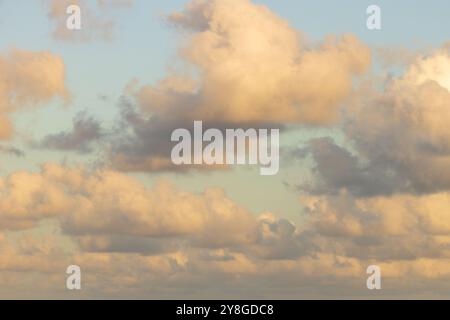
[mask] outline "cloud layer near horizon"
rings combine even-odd
[[[143,284],[160,285],[165,281],[170,284],[175,278],[183,285],[202,275],[191,289],[196,295],[205,297],[202,287],[210,281],[226,278],[231,280],[245,279],[245,285],[237,285],[236,290],[252,287],[262,289],[261,277],[285,285],[284,289],[275,289],[264,296],[289,294],[299,285],[327,282],[351,291],[355,284],[363,278],[366,266],[375,263],[381,266],[387,287],[399,286],[405,277],[412,277],[413,284],[433,284],[435,279],[450,281],[449,265],[450,261],[450,221],[446,211],[450,204],[450,194],[442,193],[421,196],[405,195],[359,199],[347,194],[332,196],[302,196],[301,202],[306,208],[304,221],[301,227],[267,212],[256,216],[226,197],[221,189],[210,189],[198,194],[181,191],[165,182],[149,188],[128,175],[106,170],[91,171],[81,168],[70,168],[48,163],[38,173],[20,172],[14,173],[0,180],[0,228],[9,235],[2,238],[0,269],[4,271],[25,270],[37,271],[45,278],[69,261],[80,264],[87,273],[97,272],[103,274],[102,279],[88,277],[87,283],[100,291],[100,296],[107,296],[112,293],[99,287],[103,281],[115,282],[117,287],[126,290],[128,285],[134,285],[134,294],[146,294]],[[50,223],[55,229],[51,237],[38,238],[35,244],[27,234],[42,223]],[[326,290],[319,284],[315,289],[325,295]],[[160,294],[175,293],[162,290]],[[23,236],[12,236],[13,231]]]

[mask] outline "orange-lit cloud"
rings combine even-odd
[[[296,123],[327,124],[336,120],[339,106],[351,91],[353,77],[362,73],[368,68],[371,59],[369,49],[353,36],[329,37],[320,44],[315,45],[306,41],[304,35],[265,7],[246,0],[225,1],[216,0],[212,1],[194,1],[188,4],[183,12],[170,15],[167,20],[183,30],[187,39],[181,51],[181,58],[198,71],[199,79],[175,75],[162,80],[157,86],[144,86],[137,93],[139,101],[143,109],[151,113],[171,115],[181,113],[180,117],[215,121],[220,118],[224,122],[240,124],[245,123]]]
[[[10,139],[15,129],[8,116],[13,112],[25,108],[41,105],[48,102],[55,97],[60,97],[67,100],[69,96],[68,91],[65,86],[65,67],[61,58],[48,52],[33,52],[14,49],[7,53],[0,56],[0,139]]]
[[[62,290],[66,266],[77,263],[82,269],[85,298],[265,298],[344,297],[371,297],[365,287],[367,265],[381,266],[384,290],[394,295],[447,293],[450,282],[450,214],[450,52],[448,46],[436,49],[426,55],[394,50],[379,52],[386,64],[400,64],[405,68],[379,82],[376,75],[360,86],[357,80],[371,65],[371,50],[352,35],[331,36],[316,44],[264,6],[254,4],[247,0],[193,0],[180,12],[171,14],[166,20],[184,37],[179,54],[183,71],[174,70],[154,85],[129,84],[121,101],[122,112],[115,128],[105,133],[99,121],[81,114],[75,118],[72,130],[46,136],[39,145],[51,149],[87,152],[98,146],[93,142],[109,143],[108,160],[93,168],[46,163],[37,171],[16,171],[0,177],[0,297],[9,297],[20,289],[33,297],[66,297],[67,292]],[[302,214],[291,221],[281,213],[252,211],[229,197],[222,187],[205,187],[201,192],[187,192],[164,179],[153,183],[119,171],[152,171],[175,170],[170,160],[170,132],[177,127],[192,128],[192,120],[205,120],[205,126],[232,127],[295,126],[303,143],[310,133],[303,135],[302,127],[334,125],[332,134],[324,137],[319,129],[296,155],[305,160],[302,168],[281,168],[287,179],[303,174],[310,164],[312,181],[301,181],[297,189],[285,191],[300,193],[298,208],[288,208]],[[10,117],[15,111],[44,104],[56,97],[67,98],[64,62],[52,53],[14,50],[0,57],[0,139],[10,139],[15,129]],[[89,11],[119,5],[130,5],[131,1],[100,0],[88,6],[87,22],[96,27],[93,33],[68,34],[64,28],[66,1],[48,1],[50,18],[55,24],[55,37],[64,40],[88,40],[109,38],[113,22]],[[0,145],[0,152],[22,155],[21,150]],[[212,182],[202,177],[200,184]],[[80,0],[75,2],[84,6],[88,3]]]
[[[88,278],[97,295],[103,297],[125,294],[122,290],[116,292],[106,284],[110,281],[124,285],[132,296],[153,296],[145,291],[146,286],[168,285],[175,277],[178,282],[177,290],[190,283],[190,288],[200,297],[204,297],[203,287],[211,281],[229,280],[242,290],[244,282],[254,289],[264,285],[264,281],[284,283],[283,289],[275,289],[265,296],[288,294],[297,288],[314,281],[317,294],[326,294],[326,283],[351,292],[360,280],[365,278],[365,267],[374,263],[382,266],[384,277],[399,286],[404,278],[412,276],[413,281],[432,283],[436,279],[448,279],[450,275],[445,268],[450,262],[449,240],[450,221],[445,213],[450,201],[449,193],[439,193],[421,196],[406,195],[359,198],[343,193],[336,196],[302,196],[301,201],[307,213],[301,227],[267,212],[255,216],[229,199],[219,189],[211,189],[199,194],[185,192],[165,183],[148,188],[133,178],[116,172],[100,170],[93,171],[48,164],[38,173],[18,172],[0,180],[0,208],[3,230],[23,230],[16,236],[2,234],[0,268],[4,272],[34,269],[42,278],[50,277],[67,263],[77,263],[89,274],[102,275]],[[32,243],[36,236],[26,235],[43,221],[53,221],[54,235]],[[159,295],[180,293],[162,290]],[[228,288],[222,294],[232,294],[233,288]],[[202,275],[191,286],[198,273]]]
[[[173,71],[154,85],[141,85],[136,81],[131,81],[124,92],[139,106],[136,112],[127,102],[121,127],[128,126],[133,134],[116,141],[112,149],[111,162],[117,168],[132,171],[152,171],[175,170],[170,161],[170,132],[175,128],[190,128],[194,120],[201,119],[207,125],[221,128],[283,126],[290,124],[327,125],[336,123],[341,105],[351,94],[353,81],[367,70],[371,62],[370,49],[352,35],[330,36],[319,43],[313,43],[306,40],[304,35],[264,6],[254,4],[247,0],[235,0],[229,1],[216,0],[212,1],[191,1],[183,11],[171,14],[166,18],[184,38],[179,56],[187,72]]]
[[[353,147],[348,149],[336,143],[329,137],[311,140],[306,148],[313,157],[318,174],[315,186],[308,188],[316,193],[337,193],[342,189],[356,195],[365,196],[401,193],[430,193],[450,190],[450,176],[446,168],[450,165],[450,131],[447,124],[450,120],[450,51],[446,48],[439,48],[427,56],[418,55],[411,64],[406,67],[403,73],[395,77],[391,76],[378,86],[364,87],[352,96],[352,102],[346,107],[342,127],[347,143]]]

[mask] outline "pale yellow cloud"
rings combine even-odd
[[[0,207],[1,227],[8,229],[26,228],[33,226],[38,221],[45,218],[56,217],[62,221],[63,228],[70,233],[81,234],[113,234],[155,237],[174,236],[187,237],[199,246],[223,246],[253,242],[257,234],[257,221],[247,210],[228,199],[221,189],[207,189],[203,194],[194,194],[181,191],[169,184],[162,182],[152,189],[147,188],[131,177],[112,171],[89,172],[82,169],[72,169],[49,164],[44,166],[41,173],[16,172],[0,180]]]
[[[419,85],[429,81],[437,82],[441,86],[449,91],[450,91],[450,65],[449,48],[443,48],[435,51],[432,55],[426,56],[419,56],[411,65],[403,78],[404,81]]]
[[[66,100],[70,97],[65,85],[65,65],[61,58],[49,52],[33,52],[14,49],[0,56],[0,139],[10,139],[13,133],[13,125],[10,121],[9,116],[12,112],[25,108],[41,105],[48,102],[55,97],[60,97]]]
[[[166,18],[182,36],[179,54],[181,68],[172,68],[168,75],[155,84],[141,85],[134,79],[124,89],[123,118],[119,135],[122,139],[116,139],[108,157],[115,168],[125,171],[172,171],[181,169],[172,164],[170,158],[170,133],[177,128],[191,128],[194,120],[202,120],[208,126],[222,128],[245,127],[284,127],[290,124],[326,125],[335,124],[339,118],[341,107],[353,90],[353,84],[371,65],[371,51],[353,35],[329,36],[316,43],[306,40],[304,35],[266,7],[247,0],[224,0],[202,1],[190,1],[183,11],[171,14]],[[185,167],[184,170],[206,168],[201,166]],[[208,166],[207,169],[221,169],[221,166]],[[127,126],[129,130],[123,130],[122,126]]]
[[[450,217],[448,213],[450,202],[450,194],[446,192],[419,196],[413,195],[404,195],[382,196],[367,198],[355,198],[350,195],[343,194],[335,196],[304,196],[302,202],[306,204],[311,217],[307,222],[304,230],[312,230],[314,235],[310,239],[320,250],[326,253],[337,252],[344,256],[356,258],[363,260],[373,259],[381,263],[391,261],[397,261],[403,265],[403,261],[412,261],[418,259],[435,259],[437,264],[442,259],[450,259],[450,244],[448,234],[450,230]],[[421,276],[429,276],[425,274]]]
[[[330,36],[319,44],[313,44],[306,41],[304,35],[264,6],[254,4],[247,0],[235,0],[227,1],[219,0],[207,1],[197,0],[188,4],[183,12],[171,14],[168,19],[171,23],[185,31],[186,40],[181,50],[181,58],[196,70],[196,77],[176,74],[168,76],[155,86],[145,86],[135,91],[140,104],[144,110],[165,117],[176,117],[180,119],[199,119],[232,123],[293,123],[328,124],[337,120],[339,106],[351,92],[354,77],[361,74],[368,68],[371,59],[370,50],[352,35],[346,35],[339,37]]]

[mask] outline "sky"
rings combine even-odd
[[[449,3],[445,1],[372,1],[202,0],[145,1],[141,0],[0,0],[0,297],[5,298],[190,298],[416,298],[449,298],[450,292],[450,130],[450,80]],[[194,119],[214,128],[280,128],[280,171],[274,176],[260,176],[258,166],[211,167],[206,165],[182,167],[172,165],[170,133],[174,128],[192,128]],[[81,9],[82,30],[66,29],[66,7],[76,3]],[[66,290],[67,266],[79,265],[82,276],[82,290]],[[382,276],[382,290],[367,290],[367,266],[379,265]],[[381,8],[381,30],[368,30],[366,8],[374,3]]]

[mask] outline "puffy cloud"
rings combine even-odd
[[[429,81],[434,81],[442,87],[450,91],[450,65],[449,52],[450,48],[446,47],[436,51],[430,56],[421,56],[410,66],[402,80],[407,83],[419,85]]]
[[[450,152],[448,123],[450,112],[450,57],[448,49],[440,49],[431,55],[418,57],[402,75],[391,79],[381,88],[356,97],[345,113],[345,143],[338,144],[329,138],[313,139],[300,154],[311,154],[319,180],[315,185],[303,188],[301,203],[306,209],[299,226],[266,212],[257,217],[227,197],[221,189],[209,188],[201,193],[185,192],[164,181],[148,187],[134,178],[111,170],[91,170],[47,164],[38,173],[16,172],[0,180],[0,295],[9,297],[4,288],[20,285],[35,290],[37,298],[47,291],[59,297],[66,265],[75,263],[83,268],[83,280],[89,287],[86,294],[96,297],[224,297],[256,298],[332,296],[339,290],[340,297],[360,297],[365,294],[366,266],[376,264],[382,268],[383,288],[394,294],[403,294],[412,288],[417,292],[448,292],[450,281],[450,220],[447,213],[450,206],[448,163]],[[124,107],[123,120],[130,132],[114,142],[112,150],[113,163],[123,170],[151,170],[172,169],[168,156],[170,131],[180,127],[190,128],[194,119],[207,119],[207,126],[253,126],[295,124],[328,124],[336,120],[339,108],[351,92],[354,76],[362,73],[371,60],[368,50],[353,37],[334,38],[312,46],[295,30],[267,9],[244,0],[214,1],[192,1],[183,12],[170,15],[169,21],[186,32],[186,42],[181,54],[185,62],[196,69],[196,76],[173,74],[151,87],[132,85],[128,88],[142,109],[138,112],[128,105]],[[44,54],[35,59],[13,57],[0,59],[0,96],[0,131],[5,137],[13,130],[7,115],[22,107],[45,102],[55,96],[65,96],[65,86],[47,65],[53,60]],[[85,116],[75,118],[73,130],[46,137],[42,145],[52,148],[86,150],[101,134],[98,122]],[[39,69],[38,78],[26,69]],[[17,272],[36,277],[33,282]],[[49,231],[49,223],[56,225],[57,231]],[[0,151],[16,152],[12,149],[0,147]]]
[[[324,125],[332,123],[338,119],[339,109],[352,90],[352,81],[367,69],[371,59],[369,49],[353,36],[347,35],[340,37],[330,36],[318,44],[308,43],[302,34],[264,6],[254,4],[247,0],[191,1],[183,11],[169,15],[167,20],[179,30],[186,38],[180,52],[181,59],[189,72],[173,72],[154,85],[141,85],[133,80],[125,91],[141,109],[137,111],[127,106],[125,115],[126,125],[133,132],[113,148],[112,159],[118,169],[149,171],[174,169],[170,161],[170,132],[175,128],[191,128],[194,120],[202,120],[206,126],[219,128],[282,127],[289,123]]]
[[[199,194],[184,192],[165,182],[161,182],[149,189],[135,179],[117,172],[104,170],[90,171],[80,168],[68,168],[58,165],[46,164],[40,173],[16,172],[0,180],[0,215],[2,223],[0,227],[5,230],[22,230],[36,227],[40,221],[51,219],[57,221],[63,233],[72,237],[84,252],[112,252],[153,254],[173,252],[183,247],[204,248],[233,248],[260,259],[294,259],[304,254],[305,250],[299,241],[299,230],[288,220],[276,218],[273,214],[265,213],[257,217],[228,198],[220,188],[210,188]]]
[[[383,167],[385,171],[390,172],[403,185],[406,190],[418,192],[431,192],[450,188],[450,177],[446,169],[450,163],[450,131],[447,124],[450,120],[450,87],[448,81],[450,74],[450,52],[446,49],[442,49],[427,57],[420,57],[406,70],[405,74],[388,82],[384,91],[370,96],[367,102],[363,100],[361,106],[351,110],[352,114],[346,126],[347,134],[355,143],[358,151],[375,167]]]
[[[58,238],[50,235],[38,236],[33,236],[29,234],[22,235],[18,237],[8,237],[2,234],[0,241],[0,250],[1,254],[0,263],[0,270],[3,272],[7,271],[22,272],[33,272],[52,273],[58,268],[64,270],[67,257],[62,246],[58,244]]]
[[[89,172],[82,169],[71,169],[56,165],[49,164],[44,166],[41,173],[16,172],[0,180],[0,204],[1,228],[18,229],[33,227],[38,220],[56,216],[60,221],[65,232],[78,235],[114,235],[152,237],[184,237],[199,246],[224,246],[254,242],[257,234],[257,221],[248,211],[234,203],[226,197],[221,189],[208,189],[202,194],[194,194],[181,191],[166,183],[161,183],[150,190],[131,177],[112,171]]]
[[[375,264],[381,267],[384,283],[397,294],[404,292],[405,287],[401,279],[407,279],[417,294],[425,293],[428,287],[443,293],[448,287],[450,274],[447,270],[450,261],[449,230],[449,177],[446,169],[449,165],[449,133],[448,126],[450,107],[449,68],[450,56],[448,48],[442,48],[426,56],[417,56],[401,75],[388,79],[384,84],[376,89],[372,87],[361,94],[353,97],[352,103],[345,111],[343,139],[338,143],[331,138],[316,138],[308,142],[304,148],[294,152],[297,157],[311,156],[317,180],[311,185],[303,184],[301,202],[306,207],[302,228],[295,232],[296,253],[302,252],[293,262],[303,277],[307,275],[319,281],[326,274],[335,276],[335,281],[353,281],[359,274],[362,278],[368,265]],[[275,259],[278,269],[281,261]]]
[[[127,172],[168,171],[173,171],[184,172],[190,169],[201,170],[223,170],[228,169],[228,165],[190,165],[178,166],[174,164],[171,159],[171,151],[175,143],[171,142],[171,135],[173,131],[179,128],[185,128],[190,132],[192,139],[198,139],[194,136],[193,129],[193,123],[184,119],[163,119],[152,116],[148,117],[139,112],[128,100],[124,99],[121,102],[121,118],[120,122],[116,124],[107,155],[106,161],[108,165],[118,170]],[[203,123],[203,130],[205,131],[210,128],[220,128],[224,134],[224,128],[222,123]],[[203,143],[200,136],[198,143]]]
[[[394,180],[392,176],[382,168],[376,166],[372,163],[362,163],[357,154],[353,154],[345,148],[336,144],[331,137],[324,137],[310,140],[306,147],[294,153],[288,154],[288,156],[298,158],[305,158],[306,155],[311,155],[314,162],[313,171],[317,174],[313,183],[303,183],[297,186],[300,190],[307,191],[312,194],[339,194],[342,190],[346,190],[355,195],[362,196],[369,196],[375,194],[390,194],[396,190],[400,189],[402,186]]]
[[[306,254],[306,250],[305,245],[302,241],[301,237],[301,233],[293,223],[285,219],[276,218],[273,214],[264,214],[259,217],[258,239],[254,244],[246,247],[244,253],[263,259],[276,260],[281,260],[286,259],[293,260]]]
[[[0,139],[7,139],[11,138],[14,128],[9,118],[9,114],[22,108],[35,106],[49,101],[55,97],[61,97],[68,100],[69,94],[65,86],[65,67],[62,59],[48,52],[34,52],[18,50],[12,50],[0,56]]]
[[[413,51],[409,48],[401,47],[378,47],[373,49],[374,53],[374,60],[380,63],[381,66],[385,68],[400,66],[404,67],[414,62],[417,56],[418,52]]]
[[[407,195],[383,196],[368,198],[355,198],[350,195],[342,194],[338,196],[304,196],[303,200],[306,205],[311,218],[306,229],[312,230],[314,235],[310,240],[314,244],[317,251],[330,252],[336,252],[343,256],[355,258],[362,260],[375,259],[380,263],[384,262],[423,259],[448,259],[450,255],[450,250],[448,234],[450,217],[446,214],[449,203],[449,193],[437,193],[428,195],[419,196]]]
[[[0,179],[0,214],[1,220],[0,227],[4,229],[20,229],[33,227],[39,221],[45,218],[54,217],[67,211],[72,201],[65,192],[63,186],[50,182],[45,175],[29,173],[24,171],[14,173],[5,178]]]
[[[45,279],[54,273],[62,273],[70,263],[82,266],[84,283],[89,283],[88,297],[145,297],[184,296],[185,289],[190,288],[190,295],[205,297],[212,294],[222,297],[237,294],[241,297],[253,297],[260,292],[270,292],[260,297],[290,297],[301,287],[311,287],[309,294],[323,296],[338,289],[346,297],[361,293],[355,288],[363,286],[366,278],[365,269],[370,263],[382,267],[384,288],[396,288],[400,294],[405,292],[402,282],[405,277],[420,293],[436,285],[435,281],[441,281],[439,288],[444,288],[450,277],[446,270],[450,260],[450,220],[446,213],[450,203],[450,193],[438,193],[420,196],[404,195],[357,198],[347,193],[319,196],[304,195],[301,200],[306,209],[300,228],[287,220],[278,218],[268,212],[255,217],[226,197],[221,189],[210,189],[198,194],[181,191],[167,183],[159,183],[150,189],[135,179],[117,172],[101,170],[90,171],[82,168],[68,168],[58,165],[48,164],[38,173],[17,172],[0,180],[0,208],[2,228],[17,231],[0,234],[0,269],[2,273],[27,272],[34,271],[40,279]],[[56,278],[45,284],[50,295],[65,279]],[[220,285],[222,294],[210,287],[211,281]],[[52,220],[51,229],[47,226],[28,229]],[[6,280],[0,278],[0,283],[9,284]],[[148,291],[148,287],[161,289]],[[260,289],[271,287],[270,291]]]
[[[171,76],[155,87],[144,86],[138,94],[143,108],[153,113],[161,112],[171,114],[171,110],[184,113],[192,119],[215,120],[220,119],[225,122],[238,123],[255,123],[279,122],[324,124],[336,120],[339,105],[350,92],[353,77],[365,71],[370,62],[370,50],[353,36],[329,37],[322,44],[315,46],[306,43],[303,36],[264,6],[256,5],[246,0],[220,1],[197,1],[190,3],[183,12],[170,15],[168,20],[176,26],[188,30],[187,43],[182,50],[182,58],[198,70],[199,80],[195,86],[195,81]],[[159,97],[154,104],[154,96]]]
[[[222,191],[212,189],[206,190],[204,194],[197,195],[179,191],[169,185],[161,184],[155,187],[153,191],[146,190],[143,186],[119,174],[107,173],[101,177],[88,179],[87,183],[80,186],[79,192],[88,196],[79,198],[80,206],[63,218],[63,228],[68,232],[76,234],[92,233],[97,234],[117,234],[152,237],[176,236],[188,238],[198,246],[224,246],[244,243],[252,241],[256,231],[256,225],[253,217],[246,211],[235,204],[225,197]],[[99,215],[104,218],[98,220]]]
[[[316,192],[337,193],[343,189],[360,196],[402,193],[430,193],[450,189],[450,176],[447,169],[450,164],[450,131],[447,124],[450,120],[450,86],[448,80],[450,76],[450,51],[446,48],[442,48],[427,56],[418,56],[402,75],[388,79],[379,89],[365,88],[358,95],[354,95],[352,102],[346,110],[343,125],[347,146],[351,145],[353,152],[348,151],[348,147],[339,146],[329,139],[319,139],[310,142],[303,154],[311,154],[316,164],[315,169],[318,174],[319,182],[309,190]]]
[[[160,120],[153,117],[148,118],[139,113],[128,101],[122,100],[121,113],[121,119],[115,131],[117,132],[111,145],[108,156],[109,162],[113,168],[123,171],[142,171],[140,172],[150,171],[183,170],[184,168],[173,164],[170,157],[172,146],[170,139],[172,131],[183,126],[183,123],[174,123]]]

